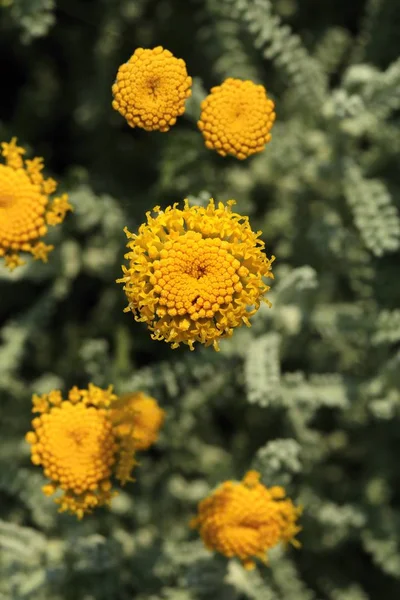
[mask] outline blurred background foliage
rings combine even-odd
[[[44,155],[48,173],[58,178],[76,210],[50,237],[56,248],[47,265],[31,263],[11,273],[0,267],[0,600],[359,600],[400,598],[400,409],[400,194],[400,12],[397,0],[187,0],[0,0],[0,52],[1,59],[0,139],[8,141],[13,135],[35,155]],[[205,204],[211,195],[218,200],[237,199],[237,211],[249,215],[254,228],[262,229],[268,255],[275,254],[272,309],[260,308],[251,329],[243,328],[221,344],[221,353],[203,348],[171,350],[165,343],[153,342],[144,326],[122,312],[125,301],[118,279],[126,242],[122,227],[136,230],[148,209],[189,198],[194,203]],[[168,413],[159,443],[141,458],[134,483],[128,485],[110,507],[80,521],[62,514],[41,492],[42,474],[30,464],[28,446],[22,437],[29,428],[32,393],[87,385],[90,380],[103,387],[113,383],[117,392],[141,390],[152,393]],[[237,563],[210,555],[187,525],[199,501],[222,480],[240,478],[250,466],[261,470],[265,485],[284,484],[293,499],[304,506],[300,550],[273,551],[270,566],[248,573]],[[111,107],[111,86],[118,68],[138,46],[151,47],[161,44],[185,60],[195,85],[185,115],[167,135],[131,129]],[[229,75],[263,83],[278,107],[273,139],[263,153],[242,163],[206,150],[196,125],[200,102],[209,89]]]

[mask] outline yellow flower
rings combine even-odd
[[[265,88],[261,85],[257,85],[249,80],[244,80],[228,78],[219,86],[213,87],[210,93],[201,104],[201,115],[197,125],[203,134],[207,148],[214,149],[224,157],[228,154],[233,155],[242,160],[255,153],[261,152],[271,139],[270,131],[276,118],[273,101],[268,98]]]
[[[183,114],[185,109],[185,101],[191,94],[192,79],[188,76],[184,60],[174,57],[171,52],[160,46],[151,49],[137,48],[128,62],[120,66],[112,90],[114,99],[112,103],[113,108],[121,113],[131,127],[140,127],[148,131],[158,130],[164,132],[176,123],[177,117]]]
[[[182,210],[175,204],[163,211],[158,207],[153,208],[157,217],[152,217],[150,212],[146,213],[148,223],[142,224],[137,235],[127,231],[129,252],[125,256],[129,262],[129,267],[123,266],[124,277],[117,281],[123,283],[129,303],[125,311],[132,311],[136,320],[146,322],[155,340],[164,340],[176,348],[181,343],[188,344],[191,350],[195,341],[208,346],[212,344],[218,351],[218,339],[232,336],[234,328],[245,324],[250,326],[249,318],[257,311],[262,300],[270,304],[263,296],[269,288],[262,278],[272,278],[271,264],[275,257],[268,259],[264,253],[264,243],[259,238],[261,232],[252,232],[248,218],[232,212],[233,200],[215,205],[212,198],[207,207],[189,206],[187,199]]]
[[[63,221],[67,212],[72,210],[67,194],[51,199],[51,195],[56,190],[57,184],[52,178],[45,179],[41,173],[44,167],[42,158],[35,158],[31,160],[23,160],[24,149],[16,145],[16,137],[9,143],[2,143],[2,154],[5,159],[5,164],[0,163],[0,257],[4,258],[6,266],[11,270],[24,263],[19,254],[25,252],[31,253],[34,258],[47,262],[47,255],[54,247],[46,244],[39,240],[47,233],[47,225],[55,225]]]
[[[51,495],[60,489],[63,494],[54,501],[60,505],[60,511],[67,511],[76,514],[79,519],[86,513],[90,513],[97,506],[108,505],[117,492],[112,489],[111,479],[113,475],[123,484],[130,479],[131,471],[135,464],[134,453],[134,445],[130,436],[125,436],[116,431],[111,416],[113,403],[117,398],[110,387],[106,391],[91,384],[87,390],[72,389],[67,400],[63,400],[60,392],[56,390],[41,396],[33,395],[33,412],[41,414],[32,421],[33,431],[28,432],[25,439],[31,446],[31,459],[34,465],[42,465],[45,475],[51,482],[43,487],[45,495]]]
[[[163,424],[165,416],[165,412],[161,409],[155,399],[141,392],[123,394],[113,405],[114,408],[112,417],[114,424],[114,429],[122,437],[126,435],[131,435],[136,450],[147,450],[157,439],[158,433]]]
[[[291,500],[285,498],[285,490],[278,486],[267,488],[259,482],[260,474],[255,471],[249,471],[241,482],[228,481],[224,483],[199,504],[198,516],[191,521],[191,526],[198,529],[204,543],[208,549],[216,551],[229,558],[237,556],[248,570],[255,567],[254,557],[258,559],[267,564],[267,551],[280,542],[291,543],[295,546],[299,546],[299,542],[293,538],[301,529],[296,523],[301,512],[300,508],[294,506]]]

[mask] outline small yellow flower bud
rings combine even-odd
[[[191,520],[191,526],[198,529],[204,543],[209,550],[214,550],[228,557],[238,557],[246,569],[253,569],[255,565],[254,558],[259,558],[262,562],[267,563],[267,551],[280,542],[289,543],[298,546],[299,542],[294,539],[296,535],[301,529],[297,524],[297,520],[302,510],[294,505],[290,499],[285,499],[285,493],[283,488],[274,487],[269,489],[259,482],[260,474],[255,471],[249,471],[241,482],[227,481],[217,488],[211,495],[199,503],[198,516]]]
[[[265,88],[248,80],[228,78],[219,86],[212,87],[210,94],[201,103],[201,113],[198,126],[203,135],[207,148],[216,150],[221,156],[232,155],[242,160],[251,155],[262,151],[271,139],[270,131],[276,118],[273,101],[268,98]]]
[[[152,49],[138,48],[126,63],[120,66],[112,91],[114,99],[112,105],[127,121],[131,127],[139,127],[149,131],[157,130],[163,132],[168,131],[176,122],[176,117],[182,115],[185,109],[185,101],[191,94],[192,79],[188,76],[185,63],[182,59],[178,59],[170,52],[159,46]]]

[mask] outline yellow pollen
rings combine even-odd
[[[284,489],[278,486],[267,488],[259,482],[260,474],[254,471],[249,471],[241,482],[227,481],[217,488],[211,495],[199,503],[198,516],[191,520],[191,527],[198,529],[204,543],[208,549],[216,551],[229,558],[238,557],[247,569],[252,569],[255,565],[254,558],[259,558],[262,562],[267,563],[267,551],[280,542],[289,543],[298,546],[299,542],[294,539],[301,528],[296,524],[302,509],[294,506],[290,499],[286,499]]]
[[[253,232],[247,218],[231,211],[234,200],[216,207],[212,199],[206,207],[190,206],[186,200],[183,208],[169,207],[163,212],[157,207],[153,210],[158,215],[154,218],[147,212],[147,223],[140,226],[138,235],[127,234],[129,238],[127,259],[130,267],[123,267],[125,276],[121,279],[129,302],[128,309],[134,313],[136,320],[146,322],[153,334],[152,338],[168,341],[174,349],[181,343],[188,344],[191,350],[195,341],[208,346],[212,344],[218,351],[218,340],[232,335],[234,328],[249,323],[248,319],[257,311],[262,300],[269,304],[264,297],[269,288],[263,278],[272,278],[271,265],[274,258],[268,259],[264,253],[264,244],[259,238],[260,232]]]
[[[271,139],[270,131],[276,118],[273,101],[268,98],[265,88],[248,80],[228,78],[219,86],[213,87],[210,93],[201,104],[201,113],[198,126],[204,137],[206,146],[215,150],[223,156],[232,155],[242,160],[255,153],[261,152]]]

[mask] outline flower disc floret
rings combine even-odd
[[[111,418],[111,405],[117,398],[112,392],[112,388],[104,390],[91,384],[87,390],[73,388],[65,401],[58,390],[39,396],[33,395],[33,412],[41,414],[32,421],[33,429],[26,436],[26,441],[31,444],[31,460],[36,465],[41,465],[45,475],[51,482],[43,487],[45,495],[51,495],[60,489],[63,494],[55,500],[60,506],[60,511],[68,511],[75,514],[80,518],[98,506],[108,504],[116,493],[112,488],[111,478],[113,475],[123,483],[130,478],[130,472],[135,464],[134,449],[131,439],[124,436],[114,429],[114,424]]]
[[[211,495],[199,503],[198,516],[191,521],[191,526],[198,529],[204,543],[208,549],[218,552],[229,558],[234,557],[239,558],[247,570],[255,567],[254,557],[258,559],[267,564],[267,551],[281,542],[288,543],[298,546],[299,542],[294,539],[301,528],[296,524],[302,509],[294,506],[290,499],[285,498],[285,490],[278,486],[267,488],[259,482],[260,474],[255,471],[249,471],[241,482],[227,481],[217,488]]]
[[[204,137],[207,148],[216,150],[221,156],[232,155],[242,160],[255,153],[261,152],[272,138],[270,132],[276,117],[274,110],[274,102],[268,98],[265,88],[248,80],[228,78],[219,86],[212,87],[210,94],[201,103],[201,113],[198,126]]]
[[[120,66],[112,90],[114,99],[112,105],[127,121],[131,127],[139,127],[149,131],[157,130],[165,132],[176,123],[177,117],[183,114],[185,110],[185,101],[191,94],[192,78],[188,76],[184,60],[174,57],[172,53],[159,45],[152,49],[137,48],[126,64]]]
[[[146,450],[157,440],[159,431],[163,424],[165,416],[165,412],[160,407],[155,399],[141,392],[135,392],[122,395],[118,399],[113,406],[112,416],[114,424],[114,430],[118,433],[120,437],[131,436],[136,450]]]
[[[52,195],[58,185],[52,178],[44,179],[42,172],[44,167],[42,157],[23,161],[22,156],[26,151],[15,143],[17,138],[13,138],[10,143],[2,143],[2,154],[6,162],[0,164],[0,258],[4,259],[7,267],[12,269],[24,263],[20,256],[21,253],[31,253],[34,258],[47,262],[47,255],[54,247],[44,244],[41,238],[46,235],[49,225],[57,225],[63,221],[67,212],[73,209],[66,194],[52,199]]]
[[[212,198],[207,207],[191,206],[186,199],[183,209],[179,209],[177,203],[163,211],[158,207],[154,208],[155,217],[147,213],[147,223],[140,226],[138,234],[132,234],[127,231],[129,252],[125,256],[129,264],[123,267],[124,277],[117,281],[123,283],[129,303],[125,311],[132,311],[136,320],[145,322],[151,331],[153,339],[166,341],[176,348],[181,343],[188,344],[191,350],[195,341],[218,349],[218,339],[231,336],[235,328],[245,324],[250,325],[249,319],[258,309],[262,300],[269,304],[264,295],[269,289],[264,280],[272,277],[271,264],[275,257],[268,259],[264,252],[264,242],[259,239],[261,232],[252,232],[248,218],[232,212],[233,200],[215,205]]]

